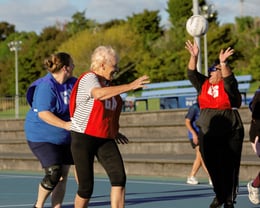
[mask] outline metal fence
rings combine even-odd
[[[29,106],[27,102],[26,97],[19,97],[18,108],[18,112],[16,112],[15,99],[15,97],[0,97],[0,119],[11,119],[16,118],[21,119],[25,118],[25,116],[30,107]]]

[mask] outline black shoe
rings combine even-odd
[[[231,201],[229,201],[224,204],[224,208],[234,208],[234,203]]]
[[[210,205],[210,207],[208,208],[221,208],[221,207],[223,203],[219,202],[219,200],[215,197]]]

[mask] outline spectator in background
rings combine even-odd
[[[251,109],[252,116],[249,133],[250,141],[252,145],[254,151],[260,158],[260,145],[259,141],[260,133],[260,86],[256,91],[249,105],[250,111]],[[254,180],[250,181],[247,185],[249,196],[249,200],[254,204],[259,204],[260,202],[259,192],[260,184],[260,172],[258,172]]]
[[[37,157],[45,171],[45,175],[41,181],[38,188],[38,196],[34,207],[38,208],[42,208],[47,198],[51,193],[51,202],[53,208],[60,208],[65,194],[67,178],[69,172],[70,166],[73,162],[70,146],[71,141],[70,130],[71,125],[69,111],[69,100],[71,91],[76,81],[76,77],[72,77],[74,66],[72,58],[69,54],[61,52],[52,55],[44,62],[49,73],[45,76],[32,83],[27,92],[27,101],[32,106],[26,116],[25,123],[25,132],[28,144],[34,155]]]
[[[199,149],[198,132],[199,130],[196,124],[196,122],[199,116],[200,112],[198,101],[189,108],[188,112],[185,117],[185,124],[188,130],[188,137],[192,147],[196,152],[196,156],[194,161],[193,164],[191,172],[187,179],[187,183],[190,184],[195,185],[199,183],[196,177],[196,175],[200,168],[202,166],[205,172],[209,175],[206,167],[204,163],[201,155]],[[212,182],[209,176],[209,184],[212,185]]]
[[[241,95],[238,89],[238,84],[235,77],[227,63],[227,59],[235,52],[230,47],[225,50],[220,50],[218,59],[208,71],[210,76],[208,77],[198,72],[196,67],[198,58],[199,50],[198,46],[195,42],[187,41],[185,47],[191,55],[188,64],[188,78],[196,89],[198,93],[198,100],[200,108],[200,115],[196,123],[199,128],[199,141],[200,151],[212,181],[214,190],[216,195],[211,204],[210,203],[210,208],[220,208],[224,203],[224,208],[234,208],[235,199],[237,195],[239,179],[239,173],[243,141],[244,137],[244,128],[237,108],[241,107]]]
[[[94,51],[91,57],[91,62],[90,71],[86,72],[79,78],[72,91],[70,103],[70,110],[72,122],[72,145],[71,147],[77,175],[78,177],[78,190],[75,199],[75,208],[87,208],[93,192],[94,178],[93,166],[95,155],[107,173],[111,183],[111,208],[123,208],[125,203],[125,192],[126,176],[122,157],[115,140],[123,142],[127,142],[126,137],[119,132],[119,119],[122,108],[122,99],[119,94],[132,90],[143,88],[147,82],[149,84],[149,79],[146,75],[139,78],[128,84],[124,84],[112,87],[111,82],[114,74],[118,72],[118,57],[114,49],[109,46],[99,46]]]

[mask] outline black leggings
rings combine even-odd
[[[90,198],[93,192],[94,180],[94,172],[93,168],[94,162],[94,157],[96,156],[98,160],[104,168],[110,180],[111,186],[119,186],[124,187],[126,183],[126,177],[125,170],[122,158],[117,145],[114,139],[104,139],[90,136],[85,134],[74,132],[72,130],[71,134],[72,138],[71,149],[73,157],[79,183],[77,192],[80,197],[85,198]]]

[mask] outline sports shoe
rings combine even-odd
[[[234,208],[234,205],[232,201],[228,201],[230,202],[226,202],[224,205],[224,208]]]
[[[219,202],[217,198],[215,197],[210,205],[210,207],[208,208],[221,208],[223,203]]]
[[[212,186],[213,184],[211,178],[209,178],[209,185]]]
[[[199,183],[196,177],[192,176],[190,177],[188,177],[186,183],[188,184],[197,185]]]
[[[259,194],[259,188],[256,188],[252,186],[252,181],[251,181],[247,184],[248,194],[249,200],[254,204],[258,204],[260,203]]]

